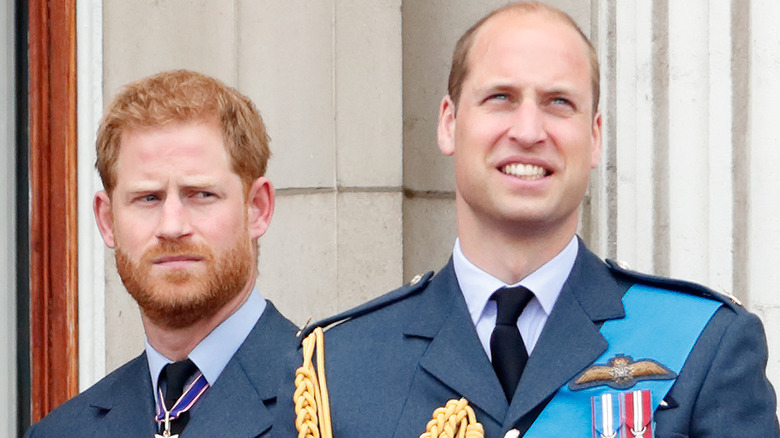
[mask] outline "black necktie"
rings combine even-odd
[[[497,315],[496,326],[491,336],[490,343],[493,367],[501,384],[507,400],[511,401],[518,382],[528,359],[528,354],[522,338],[517,326],[517,320],[525,307],[533,297],[533,293],[525,287],[519,286],[511,288],[505,287],[498,290],[490,298],[497,303]]]
[[[194,375],[198,370],[197,366],[189,359],[172,363],[165,366],[162,371],[159,378],[160,382],[165,382],[164,401],[166,410],[171,410],[177,400],[181,397],[185,385],[188,379]],[[183,413],[175,420],[171,421],[171,434],[181,434],[189,419],[189,411]]]

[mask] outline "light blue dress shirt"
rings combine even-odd
[[[210,386],[213,386],[222,371],[249,334],[263,313],[267,304],[265,300],[257,289],[253,289],[246,301],[230,316],[207,335],[193,350],[188,356],[203,374]],[[155,397],[158,395],[157,386],[159,376],[164,366],[173,362],[154,349],[147,340],[145,344],[145,348]]]
[[[493,293],[501,287],[522,285],[532,291],[534,296],[518,319],[517,325],[529,354],[533,351],[546,321],[574,264],[578,250],[578,241],[575,235],[564,249],[552,259],[516,284],[508,285],[471,263],[463,253],[458,238],[453,251],[453,264],[458,282],[481,343],[488,357],[492,360],[490,349],[490,338],[496,324],[497,309],[496,302],[489,300]]]

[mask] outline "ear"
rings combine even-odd
[[[113,216],[111,206],[111,199],[105,191],[100,191],[96,193],[93,202],[93,208],[98,228],[105,243],[110,248],[115,248],[114,232],[113,227]]]
[[[275,193],[272,183],[265,177],[261,177],[254,181],[250,189],[247,202],[248,216],[248,226],[251,238],[256,239],[263,235],[270,224],[275,205]]]
[[[592,124],[592,139],[591,162],[591,167],[592,169],[597,167],[600,161],[602,150],[602,116],[600,111],[597,111],[594,117]]]
[[[439,150],[445,155],[449,156],[454,154],[455,150],[455,126],[456,122],[455,117],[455,106],[449,94],[442,99],[440,106],[437,133]]]

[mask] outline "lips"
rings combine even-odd
[[[164,256],[156,258],[151,262],[154,264],[167,264],[171,263],[176,264],[176,263],[197,262],[203,260],[203,257],[191,255],[173,255],[171,256]]]
[[[503,166],[499,169],[502,173],[526,180],[537,180],[546,176],[550,173],[542,167],[530,164],[512,163]]]

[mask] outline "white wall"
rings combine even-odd
[[[95,145],[96,134],[103,108],[102,82],[103,76],[102,0],[80,0],[76,3],[77,11],[77,74],[78,178],[78,228],[79,342],[79,387],[82,392],[106,374],[105,301],[105,250],[94,219],[91,206],[93,195],[103,187],[94,166],[96,158]]]
[[[780,390],[780,292],[778,288],[778,262],[780,258],[780,174],[777,170],[777,165],[780,161],[780,131],[778,127],[780,112],[774,102],[780,101],[780,33],[777,29],[777,24],[780,20],[780,3],[775,0],[752,1],[749,12],[750,32],[746,37],[750,40],[750,67],[746,90],[751,97],[748,108],[737,108],[739,112],[749,110],[746,138],[749,149],[745,151],[746,161],[743,175],[746,195],[749,200],[745,214],[746,260],[745,285],[751,292],[750,307],[759,314],[766,326],[770,339],[770,376],[775,384],[776,389]]]
[[[774,168],[780,160],[777,101],[780,97],[780,37],[776,30],[780,9],[778,1],[708,0],[667,1],[663,0],[609,0],[600,2],[596,27],[601,62],[605,137],[604,159],[594,182],[585,231],[592,246],[603,256],[617,258],[638,270],[695,281],[721,292],[732,293],[764,321],[770,347],[769,378],[780,386],[780,302],[776,264],[780,257],[780,177]]]
[[[0,0],[0,207],[0,246],[0,389],[0,436],[15,436],[17,427],[16,408],[16,375],[16,330],[15,221],[15,126],[15,117],[14,2],[10,0]]]

